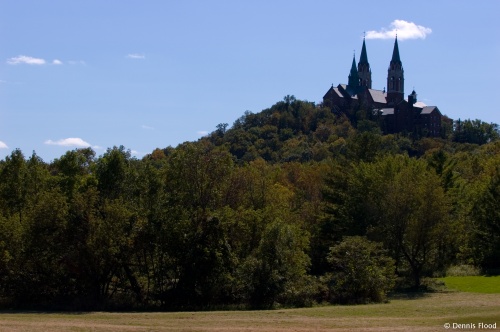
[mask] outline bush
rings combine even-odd
[[[472,265],[459,265],[455,266],[452,266],[446,270],[446,276],[477,276],[481,274],[481,273],[480,269]]]
[[[327,259],[334,271],[325,276],[329,289],[329,300],[333,303],[351,304],[373,302],[382,302],[386,300],[387,294],[395,286],[395,268],[393,259],[387,256],[385,251],[380,243],[372,242],[363,237],[356,236],[352,237],[345,237],[341,243],[331,248]]]

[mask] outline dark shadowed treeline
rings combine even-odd
[[[500,144],[496,125],[470,120],[445,122],[442,139],[429,139],[413,133],[382,135],[377,120],[362,110],[352,110],[352,119],[336,116],[328,109],[287,96],[285,100],[258,114],[247,113],[230,128],[223,123],[212,133],[199,141],[155,151],[138,161],[123,147],[109,149],[98,158],[91,149],[75,149],[47,164],[34,153],[28,157],[16,149],[0,163],[0,304],[7,308],[56,309],[197,309],[227,307],[271,308],[277,306],[306,306],[315,302],[356,303],[385,300],[387,293],[395,287],[420,287],[424,277],[442,275],[451,265],[472,264],[486,272],[500,269]]]

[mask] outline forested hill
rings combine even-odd
[[[232,127],[228,130],[228,124],[219,124],[216,130],[206,138],[210,143],[219,146],[225,146],[240,161],[248,162],[260,158],[272,163],[295,161],[299,162],[320,161],[341,156],[351,159],[363,160],[372,159],[378,154],[391,153],[405,153],[411,156],[421,156],[430,148],[444,146],[451,151],[470,148],[456,143],[467,143],[480,145],[497,140],[499,136],[498,125],[490,124],[477,120],[454,121],[443,115],[441,139],[426,139],[413,133],[406,133],[395,135],[382,135],[380,119],[367,110],[360,109],[352,110],[346,115],[335,114],[327,107],[317,106],[313,103],[296,99],[292,96],[286,96],[283,100],[257,114],[246,111],[243,116],[235,121]]]
[[[382,135],[377,122],[365,110],[354,110],[346,116],[335,115],[329,109],[288,97],[258,114],[247,113],[230,128],[223,123],[212,133],[196,142],[186,142],[174,148],[157,149],[138,161],[123,147],[112,147],[99,157],[89,148],[70,151],[48,164],[34,154],[27,156],[17,149],[0,162],[0,307],[7,308],[94,310],[99,309],[144,309],[269,308],[281,306],[302,306],[328,301],[334,303],[361,303],[384,300],[393,289],[421,288],[424,277],[444,275],[449,268],[466,265],[487,273],[495,273],[500,267],[500,144],[496,125],[477,120],[453,121],[446,119],[442,138],[415,137],[410,134]]]

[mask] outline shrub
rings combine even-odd
[[[457,266],[452,266],[448,268],[446,272],[446,276],[477,276],[481,274],[481,273],[480,269],[472,265],[455,265]]]
[[[395,268],[393,259],[387,256],[385,251],[380,243],[372,242],[363,237],[355,236],[353,237],[345,237],[341,243],[331,248],[327,260],[331,265],[333,272],[325,276],[329,289],[329,300],[333,303],[346,303],[350,304],[372,302],[382,302],[386,300],[387,294],[395,285]]]

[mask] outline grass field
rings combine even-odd
[[[495,293],[500,294],[500,276],[493,276],[489,277],[483,276],[469,276],[465,277],[449,277],[441,278],[440,280],[444,281],[447,288],[464,292],[487,293]]]
[[[0,313],[0,331],[158,331],[267,331],[298,331],[302,332],[313,331],[445,331],[444,323],[467,323],[500,323],[500,295],[490,294],[455,292],[429,294],[416,298],[405,298],[393,299],[390,303],[352,306],[328,306],[311,308],[263,311],[237,311],[166,313],[109,313],[105,312],[81,313]]]

